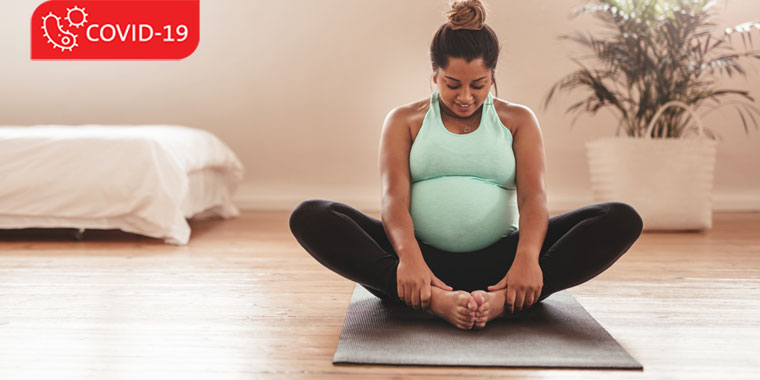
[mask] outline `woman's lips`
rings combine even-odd
[[[474,104],[469,104],[465,106],[461,105],[462,104],[455,103],[455,104],[459,110],[465,112],[471,109],[473,105]]]

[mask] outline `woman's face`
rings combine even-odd
[[[482,58],[475,59],[468,63],[462,58],[449,58],[447,69],[439,68],[432,78],[438,87],[440,101],[452,116],[465,118],[473,115],[485,101],[493,83],[491,71],[484,64]]]

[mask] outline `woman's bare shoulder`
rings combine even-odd
[[[501,121],[511,132],[514,135],[522,121],[526,118],[530,118],[533,111],[527,106],[516,103],[510,102],[494,97],[494,106],[498,116]]]
[[[421,99],[413,102],[401,105],[393,109],[397,114],[397,116],[403,117],[409,119],[413,119],[418,117],[421,115],[423,118],[429,107],[429,97],[427,98]]]
[[[414,140],[421,127],[430,104],[430,98],[428,97],[413,102],[398,106],[391,111],[395,120],[397,120],[405,125],[409,130],[412,140]]]

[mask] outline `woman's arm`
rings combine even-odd
[[[404,117],[402,109],[396,108],[389,113],[385,120],[380,140],[379,159],[379,166],[382,184],[381,201],[381,217],[386,233],[401,261],[424,261],[421,252],[414,235],[413,223],[409,212],[410,204],[410,186],[409,155],[412,141],[409,128]]]
[[[538,262],[540,252],[548,227],[548,216],[544,180],[544,151],[541,133],[536,117],[528,107],[516,105],[514,121],[514,134],[513,149],[515,154],[518,207],[520,213],[518,246],[514,260],[504,278],[496,284],[488,287],[489,291],[498,291],[506,288],[505,307],[511,312],[531,305],[539,299],[543,286],[543,274]]]
[[[432,294],[431,285],[446,290],[454,290],[434,275],[425,262],[415,237],[412,219],[409,211],[410,205],[410,183],[409,154],[412,142],[410,130],[403,109],[397,108],[390,112],[385,121],[382,133],[379,154],[379,162],[382,184],[382,220],[385,231],[400,260],[397,269],[397,289],[399,298],[413,308],[429,309]]]
[[[544,177],[545,171],[545,161],[543,141],[541,131],[535,114],[528,107],[520,106],[515,119],[517,123],[514,136],[513,147],[516,163],[516,178],[519,219],[519,240],[515,260],[524,259],[537,263],[540,251],[547,231],[549,215],[547,205]]]

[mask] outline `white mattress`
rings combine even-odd
[[[116,229],[162,239],[169,244],[185,245],[189,240],[191,230],[185,218],[232,217],[240,214],[230,199],[245,174],[239,158],[222,142],[210,132],[178,126],[151,125],[137,126],[112,126],[86,125],[69,126],[0,127],[0,229],[29,228],[67,228]]]

